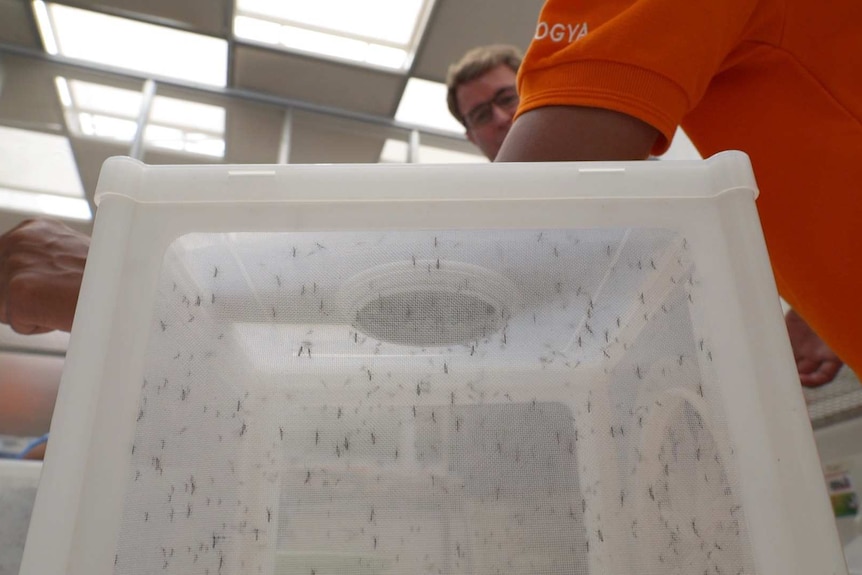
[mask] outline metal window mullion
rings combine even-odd
[[[408,144],[408,150],[407,163],[419,163],[420,141],[421,137],[419,131],[414,129],[410,133]]]
[[[277,163],[282,164],[286,164],[290,163],[290,156],[291,140],[293,124],[293,109],[288,107],[285,111],[284,116],[278,154]]]
[[[147,79],[143,84],[141,106],[138,114],[136,131],[130,149],[130,157],[140,160],[143,160],[143,154],[144,134],[149,118],[157,87],[156,82],[151,79]]]

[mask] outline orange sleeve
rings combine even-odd
[[[534,37],[520,70],[518,83],[521,102],[518,114],[543,106],[568,105],[606,108],[637,117],[659,130],[662,135],[652,153],[661,153],[667,148],[676,128],[685,114],[697,104],[710,82],[742,39],[757,4],[757,0],[568,0],[547,0],[539,19]]]

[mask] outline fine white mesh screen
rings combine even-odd
[[[148,347],[119,542],[114,573],[360,575],[385,574],[754,574],[733,458],[701,305],[700,282],[686,240],[669,231],[644,229],[192,234],[175,241],[165,257]]]

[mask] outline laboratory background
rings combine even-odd
[[[90,234],[95,211],[94,194],[102,163],[111,156],[129,156],[149,164],[294,164],[483,163],[488,161],[464,136],[464,127],[447,111],[445,79],[448,67],[474,46],[504,43],[526,49],[535,31],[542,0],[379,0],[364,2],[249,0],[79,0],[72,2],[0,0],[0,234],[29,218],[44,216],[58,219],[77,230]],[[862,388],[857,377],[845,367],[830,384],[803,390],[838,528],[851,573],[862,573],[862,521],[857,492],[862,482]],[[23,417],[0,424],[0,575],[17,574],[42,463],[16,460],[16,455],[48,434],[50,419]],[[69,336],[61,331],[25,337],[0,324],[0,403],[22,400],[10,390],[33,390],[24,405],[32,406],[51,401],[61,378]],[[670,150],[659,161],[701,159],[683,132],[678,133]]]

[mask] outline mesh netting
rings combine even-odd
[[[398,574],[650,574],[754,573],[733,460],[701,307],[700,284],[684,238],[660,229],[380,232],[188,235],[174,242],[165,259],[147,354],[114,573],[347,575]]]

